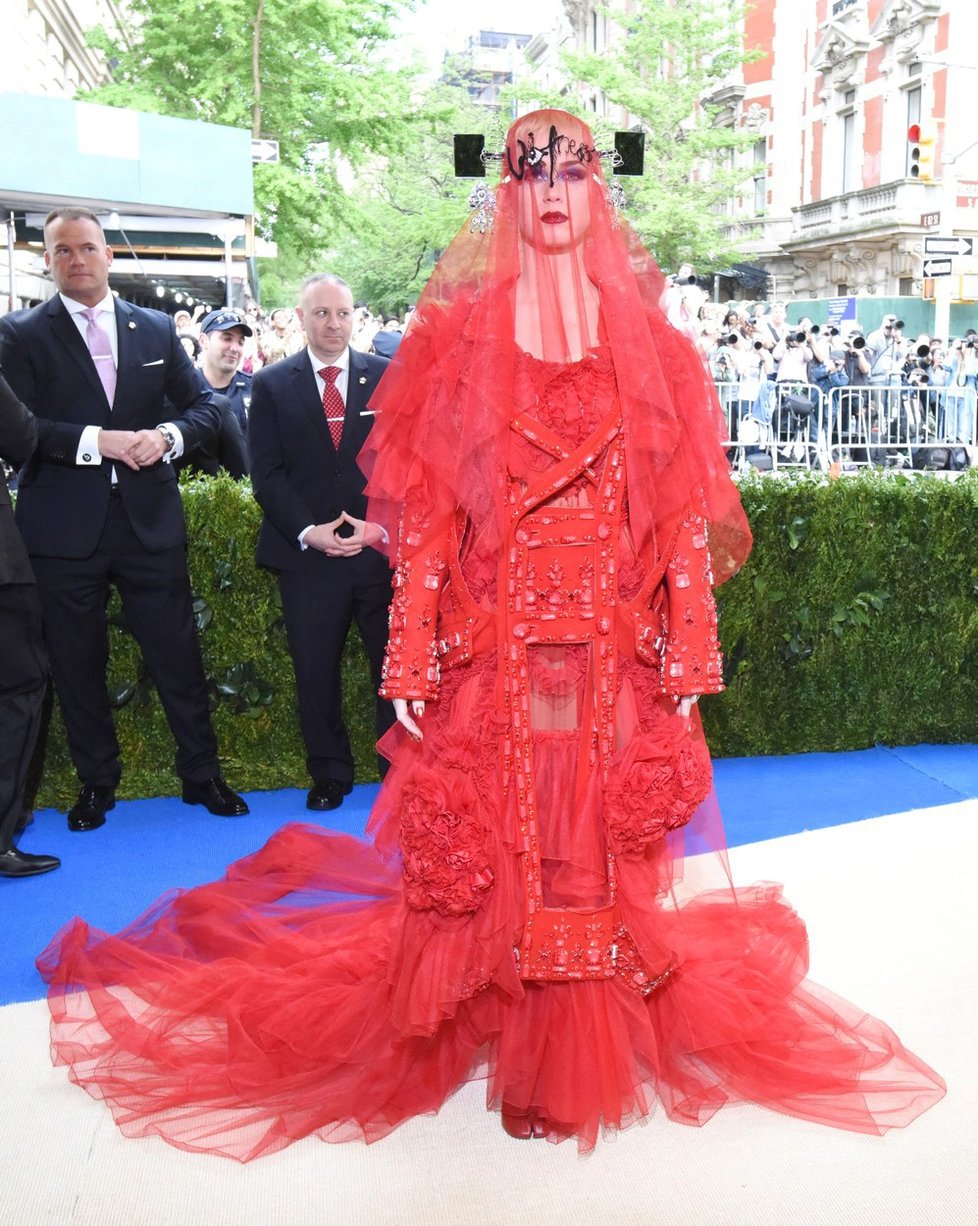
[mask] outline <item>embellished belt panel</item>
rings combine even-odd
[[[528,644],[587,641],[611,633],[615,600],[613,527],[591,510],[556,510],[527,514],[516,531],[511,553],[509,577],[512,636]]]

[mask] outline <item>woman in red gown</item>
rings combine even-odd
[[[943,1082],[882,1023],[806,981],[806,929],[773,886],[731,886],[696,699],[723,689],[713,591],[746,557],[750,536],[722,450],[718,406],[700,359],[661,314],[662,278],[647,252],[614,213],[590,131],[570,115],[549,110],[521,118],[509,132],[499,188],[443,256],[375,400],[379,418],[362,461],[370,477],[371,515],[396,540],[396,586],[384,685],[401,721],[385,743],[393,762],[370,820],[371,844],[309,826],[289,825],[218,882],[166,897],[124,933],[110,937],[74,920],[38,961],[49,982],[54,1054],[131,1136],[155,1133],[177,1146],[248,1159],[314,1133],[327,1140],[378,1139],[409,1117],[437,1109],[462,1082],[481,1076],[509,1134],[594,1144],[601,1127],[621,1128],[661,1103],[673,1119],[700,1125],[726,1103],[749,1100],[813,1120],[874,1134],[907,1123],[943,1095]]]

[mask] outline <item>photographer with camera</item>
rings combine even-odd
[[[850,324],[847,330],[841,331],[832,338],[830,352],[838,370],[845,375],[846,384],[833,400],[837,408],[832,425],[832,441],[844,445],[853,442],[861,436],[865,427],[864,414],[869,398],[865,390],[869,384],[870,365],[866,357],[866,341],[857,324]]]
[[[792,326],[772,350],[772,359],[777,362],[776,389],[773,417],[776,439],[782,448],[781,459],[786,462],[805,460],[808,452],[808,444],[816,442],[818,427],[817,394],[812,385],[812,363],[824,361],[828,351],[820,337],[820,328],[805,316],[796,326]]]
[[[699,336],[699,312],[707,296],[699,287],[693,265],[685,263],[679,266],[678,272],[666,278],[666,287],[662,294],[660,304],[669,322],[696,343]]]
[[[885,314],[879,327],[866,337],[865,357],[870,366],[869,382],[870,388],[870,414],[869,429],[870,441],[894,442],[893,429],[899,420],[901,410],[903,369],[907,354],[907,346],[902,334],[904,322],[892,314]],[[870,450],[870,458],[876,463],[885,462],[886,453],[883,449]]]
[[[904,322],[891,313],[883,317],[880,328],[872,332],[866,337],[865,356],[870,366],[869,382],[872,387],[900,386],[906,355],[906,344],[902,335]]]
[[[975,443],[975,418],[978,405],[978,337],[973,329],[969,329],[963,338],[957,338],[952,342],[947,361],[948,372],[946,418],[946,438],[950,441],[971,445]]]

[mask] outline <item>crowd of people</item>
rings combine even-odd
[[[378,692],[379,748],[390,765],[369,820],[370,842],[308,823],[290,823],[218,881],[169,894],[115,938],[73,920],[37,959],[50,988],[52,1055],[135,1136],[154,1134],[181,1148],[249,1160],[307,1136],[375,1141],[409,1118],[438,1110],[463,1082],[480,1077],[509,1137],[576,1140],[582,1151],[662,1104],[671,1119],[699,1126],[725,1105],[753,1101],[797,1117],[872,1134],[907,1124],[943,1097],[944,1082],[881,1022],[808,981],[806,928],[772,883],[733,887],[697,702],[724,689],[714,592],[748,557],[752,537],[725,452],[720,405],[684,315],[673,325],[670,287],[619,209],[588,126],[556,109],[523,116],[509,129],[490,216],[465,225],[440,259],[394,364],[380,350],[396,329],[370,329],[346,282],[326,272],[305,279],[296,312],[306,343],[253,371],[245,420],[253,490],[263,514],[255,559],[278,579],[310,777],[307,808],[334,810],[351,790],[354,768],[337,695],[341,646],[354,619],[365,641]],[[111,252],[93,213],[62,208],[45,225],[46,256],[58,293],[48,304],[0,321],[0,356],[16,409],[14,449],[26,456],[16,515],[37,579],[48,653],[82,787],[68,822],[78,832],[104,824],[121,768],[105,694],[107,585],[115,583],[171,722],[185,801],[231,817],[248,811],[219,775],[190,611],[184,528],[173,464],[218,433],[249,344],[262,354],[258,321],[221,309],[200,319],[201,378],[168,319],[114,300],[107,287]],[[769,361],[800,374],[809,343],[771,336]],[[0,871],[29,876],[57,865],[12,849]],[[20,736],[18,762],[30,753],[23,709],[0,708]],[[36,600],[16,605],[36,633]],[[10,586],[32,586],[19,561]]]
[[[784,303],[746,302],[719,307],[707,303],[699,307],[697,341],[726,409],[729,441],[742,443],[748,459],[766,454],[761,444],[788,449],[796,445],[798,457],[818,456],[822,461],[857,458],[880,464],[913,464],[918,467],[967,467],[972,461],[978,406],[978,336],[974,328],[951,340],[923,333],[908,336],[903,321],[889,312],[869,331],[854,319],[821,326],[807,316],[789,324]]]

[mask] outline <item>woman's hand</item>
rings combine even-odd
[[[412,715],[418,719],[424,716],[425,702],[421,700],[412,700],[409,705],[407,700],[395,698],[393,704],[395,715],[398,722],[403,725],[408,733],[414,740],[420,741],[424,738],[421,728],[415,721]]]
[[[685,719],[689,719],[694,705],[699,701],[700,694],[681,696],[678,702],[678,713]]]

